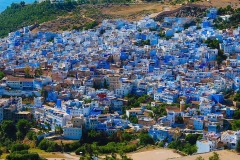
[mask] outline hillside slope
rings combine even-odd
[[[144,16],[149,15],[153,13],[159,13],[165,10],[172,10],[183,6],[179,4],[174,5],[170,5],[170,2],[161,3],[159,2],[145,2],[126,4],[95,4],[97,5],[83,4],[79,5],[77,2],[73,2],[69,1],[69,2],[61,4],[52,4],[49,2],[44,2],[39,4],[35,3],[30,5],[13,4],[0,14],[0,37],[4,37],[10,32],[17,30],[24,26],[35,24],[36,23],[41,25],[33,31],[49,31],[60,32],[65,30],[80,29],[86,29],[99,23],[104,19],[112,19],[123,18],[130,21],[138,20]],[[229,2],[226,0],[218,0],[204,1],[203,0],[195,3],[207,6],[225,7],[230,4],[233,8],[240,7],[240,0],[233,0]],[[174,14],[168,16],[175,16]],[[178,16],[177,12],[176,16]]]
[[[66,16],[70,11],[74,10],[77,6],[77,4],[75,3],[56,4],[52,4],[49,2],[44,2],[42,3],[36,3],[29,5],[27,5],[13,4],[0,14],[0,37],[6,36],[8,33],[16,30],[24,26],[31,25],[35,23],[42,23],[48,21],[50,21],[56,19],[60,16]]]

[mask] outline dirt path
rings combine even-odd
[[[172,150],[166,149],[158,149],[154,150],[148,151],[133,153],[128,154],[126,155],[130,157],[134,159],[132,160],[165,160],[171,158],[171,159],[173,158],[177,158],[182,156],[178,154],[173,152]]]
[[[63,153],[57,153],[55,154],[59,154],[63,156],[63,158],[47,158],[45,159],[52,160],[64,160],[62,159],[67,160],[79,160],[80,156],[73,155],[73,153],[70,154],[66,153],[61,154]]]
[[[203,0],[205,1],[197,2],[197,4],[210,5],[216,7],[226,7],[228,5],[233,6],[231,7],[236,8],[240,7],[240,1],[238,0],[208,0],[210,1]]]
[[[221,160],[240,160],[240,155],[239,155],[236,153],[232,151],[226,150],[223,150],[219,151],[215,151],[218,153]],[[194,160],[198,157],[201,156],[206,160],[211,156],[214,154],[211,151],[210,153],[200,154],[191,156],[187,156],[173,159],[176,160]]]

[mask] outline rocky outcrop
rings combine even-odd
[[[155,17],[154,19],[157,21],[163,21],[164,17],[194,17],[199,17],[199,18],[203,17],[206,11],[209,7],[209,6],[200,5],[194,4],[189,4],[185,5],[181,7],[171,11],[166,11],[162,12]]]

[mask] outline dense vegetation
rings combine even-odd
[[[240,140],[237,141],[236,151],[239,153],[240,153]]]
[[[233,119],[240,119],[240,110],[239,109],[235,111],[233,117]]]
[[[202,135],[194,134],[188,134],[189,135],[185,136],[185,139],[184,140],[176,139],[176,140],[169,143],[168,147],[174,149],[181,151],[189,155],[190,155],[197,152],[197,150],[196,141],[202,137]]]
[[[8,35],[8,33],[15,31],[25,26],[27,26],[32,25],[36,23],[38,24],[49,21],[59,19],[57,18],[62,16],[69,15],[74,15],[75,18],[79,19],[83,15],[79,15],[81,9],[80,5],[85,5],[83,8],[88,12],[89,12],[93,11],[85,4],[104,4],[114,3],[119,4],[128,3],[132,1],[130,0],[80,0],[75,1],[69,0],[65,0],[64,3],[55,3],[51,4],[50,1],[48,1],[40,3],[35,2],[32,4],[25,5],[25,4],[22,0],[22,2],[18,4],[16,3],[12,3],[10,7],[9,7],[0,14],[0,37],[3,37]],[[71,29],[90,29],[98,25],[97,21],[92,21],[83,26],[78,26],[74,25],[72,26],[68,25],[60,27],[60,29],[64,30]]]
[[[6,158],[6,160],[40,160],[43,158],[39,158],[41,157],[37,154],[39,153],[32,153],[26,150],[21,150],[23,151],[19,151],[11,152]]]
[[[129,160],[124,154],[130,152],[137,150],[137,147],[141,144],[145,145],[154,143],[153,138],[149,137],[147,133],[143,133],[139,136],[135,134],[119,131],[110,136],[104,132],[98,132],[94,130],[84,131],[82,137],[81,141],[70,143],[65,144],[61,142],[60,144],[54,141],[45,139],[41,140],[37,140],[37,133],[29,129],[32,127],[37,127],[37,125],[33,122],[29,122],[23,119],[15,123],[13,121],[5,120],[1,123],[0,128],[0,148],[4,150],[4,152],[10,153],[6,158],[10,160],[21,159],[25,159],[36,160],[41,159],[38,154],[29,152],[30,146],[25,144],[20,144],[26,140],[29,142],[33,142],[38,148],[47,152],[75,152],[78,154],[83,153],[85,158],[100,154],[113,154],[113,157],[108,157],[108,159],[114,158],[114,154],[120,154],[122,158],[120,159]],[[139,144],[135,143],[131,144],[130,142],[139,138],[140,140]],[[62,129],[56,129],[56,133]],[[37,128],[41,130],[45,131],[46,129]],[[0,150],[0,155],[2,154],[2,150]]]
[[[127,106],[123,106],[123,113],[125,113],[125,111],[132,108],[139,107],[141,103],[146,103],[151,104],[149,103],[153,101],[153,98],[147,95],[139,96],[131,94],[129,94],[124,98],[128,100],[128,104]]]
[[[240,22],[240,8],[234,9],[229,5],[227,7],[223,8],[219,8],[218,13],[218,15],[231,15],[231,18],[230,16],[229,21],[225,20],[224,20],[220,17],[219,17],[215,20],[214,21],[215,25],[214,25],[217,29],[221,29],[222,31],[222,29],[233,28],[237,28]],[[228,22],[230,21],[231,23]]]
[[[129,144],[129,141],[136,139],[137,137],[132,134],[126,132],[120,131],[117,132],[110,136],[109,136],[104,132],[98,132],[94,130],[90,130],[87,132],[83,132],[83,136],[80,142],[76,142],[69,144],[58,144],[55,142],[50,140],[44,139],[38,144],[38,148],[39,148],[48,152],[55,152],[59,151],[72,152],[74,151],[78,156],[82,152],[82,155],[91,157],[100,154],[108,154],[115,153],[122,154],[134,151],[138,148],[136,144]],[[153,139],[146,134],[141,134],[140,137],[140,143],[143,144],[152,144],[154,143]]]
[[[11,151],[11,152],[8,156],[7,154],[6,160],[21,160],[25,159],[32,160],[41,160],[40,155],[39,157],[38,153],[32,153],[27,150],[31,147],[28,145],[17,143],[15,144],[12,144]]]
[[[0,148],[5,152],[9,153],[11,150],[11,154],[12,153],[16,151],[28,150],[30,146],[21,144],[20,143],[27,139],[35,144],[37,143],[37,133],[34,132],[30,130],[30,127],[36,127],[36,123],[34,122],[29,122],[26,120],[22,119],[15,123],[12,121],[8,120],[4,120],[0,125]],[[17,156],[19,154],[13,154]]]
[[[170,148],[178,150],[183,152],[189,155],[193,154],[193,153],[197,152],[197,146],[195,145],[191,145],[190,143],[182,142],[182,141],[178,139],[169,143],[168,148]]]
[[[56,142],[47,140],[48,139],[43,139],[38,145],[39,148],[48,152],[54,152],[61,151],[61,148]]]
[[[232,100],[239,102],[240,102],[240,91],[237,91],[235,95],[234,94],[234,99]]]
[[[139,137],[140,141],[140,144],[144,145],[153,144],[154,144],[154,142],[153,138],[149,136],[149,135],[145,133],[141,133]]]
[[[110,4],[108,3],[122,4],[131,2],[131,0],[78,0],[76,1],[80,4]]]
[[[37,23],[41,23],[55,19],[59,16],[65,15],[68,12],[76,8],[77,4],[76,2],[67,1],[67,2],[60,4],[52,4],[48,1],[45,2],[39,3],[40,4],[36,3],[30,5],[26,5],[16,4],[14,3],[4,11],[0,14],[0,23],[1,21],[0,28],[0,37],[6,36],[8,33],[16,30],[24,26],[33,25],[31,24]]]
[[[123,113],[125,113],[127,109],[128,110],[135,107],[139,107],[141,103],[143,103],[147,104],[146,109],[153,111],[152,113],[149,113],[149,116],[152,118],[157,119],[161,117],[166,115],[167,114],[166,109],[167,106],[179,106],[179,103],[172,104],[170,105],[166,103],[160,103],[155,106],[150,106],[151,102],[153,102],[153,98],[147,95],[139,96],[131,94],[131,95],[129,94],[124,98],[128,100],[128,104],[127,106],[123,106]],[[135,117],[130,116],[128,120],[132,123],[137,123],[138,121],[139,120]],[[127,118],[126,115],[123,115],[123,118]]]
[[[232,123],[232,130],[236,131],[239,130],[240,130],[240,119],[235,119]]]
[[[173,5],[180,4],[184,4],[187,2],[185,0],[170,0],[170,4]],[[199,0],[189,0],[188,2],[191,3],[201,1]]]
[[[5,77],[5,74],[2,72],[0,72],[0,80]]]

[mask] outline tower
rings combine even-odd
[[[183,112],[185,108],[185,103],[183,99],[180,101],[180,111]]]
[[[230,61],[229,56],[226,60],[226,66],[228,67],[230,65]]]

